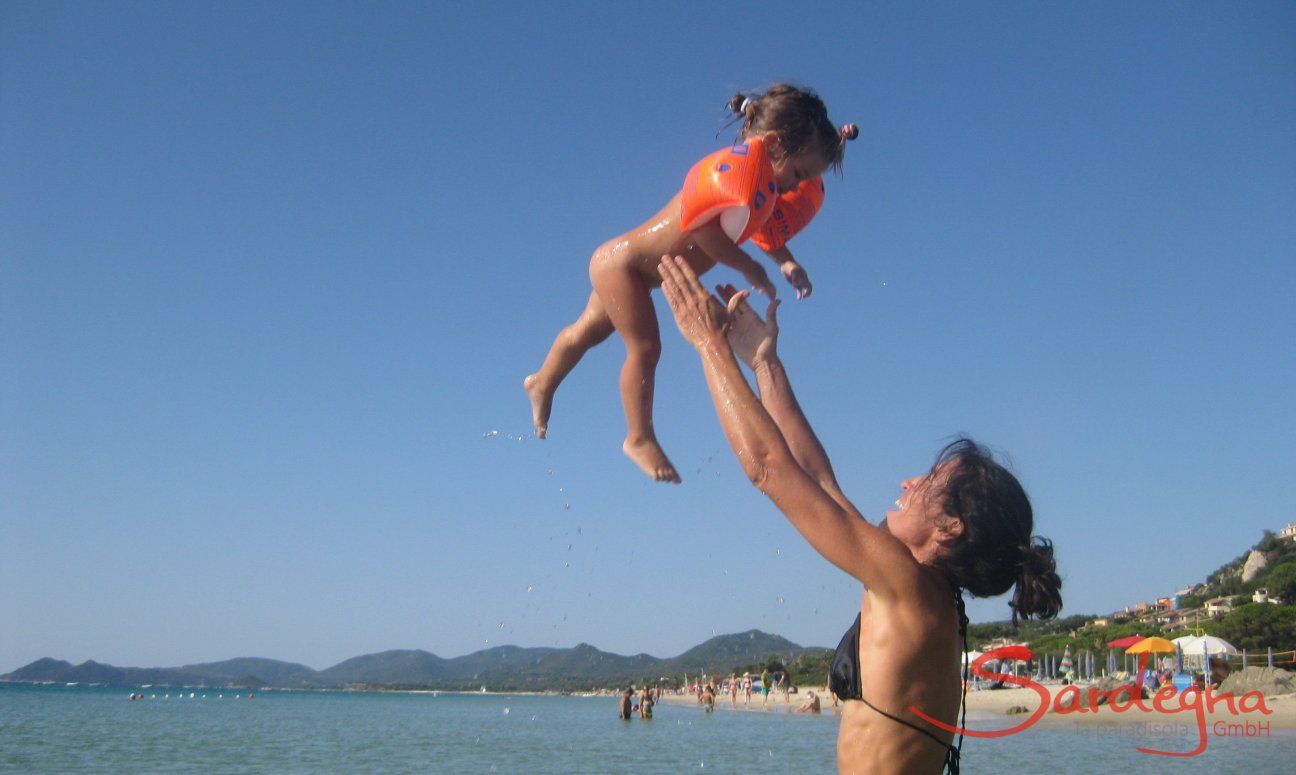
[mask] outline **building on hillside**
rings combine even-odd
[[[1222,616],[1228,614],[1233,610],[1232,599],[1230,596],[1223,596],[1207,600],[1205,604],[1206,613],[1211,616]]]
[[[1280,605],[1284,602],[1278,597],[1270,596],[1266,588],[1259,588],[1252,594],[1252,601],[1256,603],[1267,603]]]
[[[1296,523],[1289,522],[1279,533],[1279,537],[1287,540],[1296,541]]]
[[[1109,618],[1097,618],[1088,623],[1088,626],[1095,628],[1106,628],[1109,624]]]
[[[1170,611],[1177,607],[1177,606],[1173,597],[1157,597],[1155,603],[1155,607],[1165,611]]]
[[[1194,608],[1163,612],[1157,616],[1156,623],[1163,632],[1174,632],[1193,628],[1201,622],[1213,618],[1202,608]]]

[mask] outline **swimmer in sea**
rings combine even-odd
[[[736,94],[728,106],[742,122],[739,144],[711,155],[694,165],[682,189],[645,223],[603,244],[593,254],[589,270],[593,291],[581,316],[558,334],[540,369],[523,381],[531,403],[536,436],[546,438],[555,391],[586,352],[618,331],[628,350],[619,381],[628,428],[622,451],[653,480],[678,483],[681,477],[657,441],[652,418],[655,371],[661,348],[658,324],[650,293],[661,282],[656,267],[662,253],[681,254],[699,276],[719,262],[740,272],[749,284],[772,299],[777,293],[764,268],[738,245],[750,238],[764,249],[802,299],[813,291],[807,274],[785,243],[810,221],[823,201],[822,173],[841,166],[846,141],[858,135],[853,124],[837,129],[829,120],[824,103],[814,92],[778,83],[759,95]]]
[[[953,733],[925,719],[935,719],[949,727],[962,726],[958,711],[966,706],[960,667],[966,663],[966,626],[963,593],[985,598],[1014,590],[1010,605],[1014,619],[1055,617],[1063,603],[1051,542],[1033,535],[1033,510],[1019,481],[976,443],[963,438],[945,447],[928,473],[901,481],[901,496],[880,525],[869,524],[839,488],[831,463],[794,397],[786,368],[777,355],[777,301],[770,302],[764,320],[749,306],[747,293],[728,286],[717,288],[725,304],[705,291],[684,259],[662,256],[663,291],[682,334],[698,351],[720,423],[746,474],[820,555],[865,585],[859,615],[839,645],[830,672],[830,689],[844,701],[837,748],[838,766],[842,773],[957,773],[962,741],[952,746]],[[739,358],[754,372],[760,396],[753,393],[740,367]]]

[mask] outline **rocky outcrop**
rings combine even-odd
[[[1296,673],[1278,668],[1260,667],[1249,667],[1243,670],[1235,671],[1220,684],[1218,691],[1231,693],[1237,695],[1252,691],[1258,691],[1267,697],[1296,692]]]
[[[1248,556],[1242,570],[1241,581],[1244,583],[1248,582],[1255,578],[1267,565],[1267,561],[1263,553],[1257,550],[1252,550]]]

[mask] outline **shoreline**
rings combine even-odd
[[[1195,708],[1181,708],[1177,699],[1167,703],[1165,711],[1157,711],[1151,698],[1142,701],[1145,711],[1136,706],[1115,710],[1109,704],[1099,705],[1095,712],[1087,709],[1059,713],[1053,709],[1058,695],[1065,687],[1058,685],[1041,686],[1049,695],[1048,709],[1034,725],[1049,729],[1076,729],[1080,731],[1125,728],[1143,725],[1197,728],[1198,718]],[[967,695],[968,728],[980,731],[1007,730],[1026,722],[1039,707],[1042,697],[1031,687],[1010,689],[969,691]],[[1226,702],[1220,700],[1210,712],[1203,706],[1202,721],[1208,729],[1222,724],[1227,731],[1228,725],[1268,723],[1267,729],[1296,734],[1296,693],[1263,697],[1264,707],[1270,712],[1266,714],[1256,709],[1254,702],[1240,704],[1241,694],[1233,702],[1239,708],[1236,714],[1230,711]],[[716,712],[744,712],[777,715],[838,717],[842,706],[833,707],[831,697],[823,687],[805,687],[787,702],[781,694],[772,694],[768,705],[762,705],[759,694],[754,694],[749,705],[744,707],[741,694],[736,707],[731,707],[728,694],[718,695],[715,705]],[[820,697],[822,709],[819,714],[794,712],[809,694],[812,690]],[[695,695],[664,695],[661,702],[679,706],[698,706]],[[1077,685],[1084,698],[1092,685]]]

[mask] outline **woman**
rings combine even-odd
[[[732,286],[718,288],[728,307],[706,293],[683,259],[664,256],[660,266],[664,293],[683,335],[699,352],[720,422],[746,474],[823,557],[866,585],[859,617],[840,645],[833,664],[832,691],[845,701],[838,741],[838,770],[849,773],[938,772],[944,766],[957,773],[959,748],[951,745],[953,734],[918,717],[915,710],[955,727],[960,703],[960,654],[965,652],[966,620],[963,610],[962,589],[976,596],[996,596],[1017,585],[1012,601],[1013,617],[1053,618],[1061,607],[1060,586],[1049,541],[1032,538],[1033,517],[1029,501],[1017,480],[974,443],[963,439],[947,447],[927,474],[902,481],[902,495],[879,527],[867,523],[839,488],[827,456],[799,408],[777,353],[776,302],[772,302],[763,321]],[[760,398],[753,394],[734,356],[738,356],[755,372]]]

